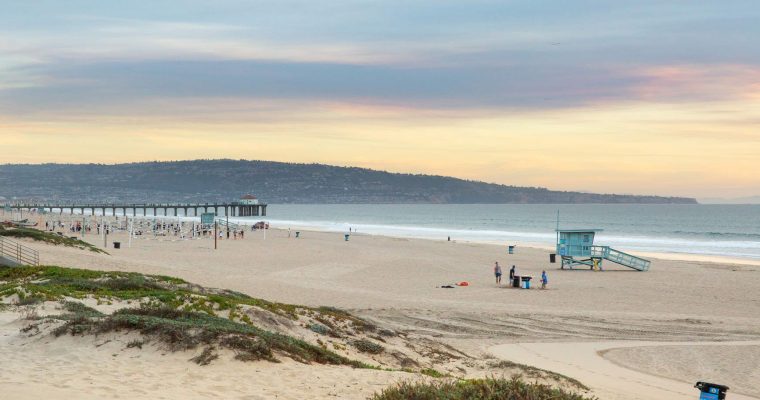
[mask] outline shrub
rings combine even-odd
[[[542,384],[532,383],[526,383],[517,378],[507,379],[487,378],[489,379],[461,380],[449,380],[441,382],[421,383],[411,383],[407,382],[388,388],[373,396],[370,400],[506,400],[590,400],[594,399],[577,394],[568,392]]]
[[[352,343],[355,348],[361,352],[373,354],[377,354],[381,353],[386,349],[381,345],[377,344],[365,339],[356,340]]]
[[[420,370],[420,373],[434,378],[441,378],[446,376],[446,375],[432,368],[427,368]]]
[[[214,352],[212,347],[206,347],[199,355],[190,359],[192,361],[199,365],[204,366],[209,364],[220,356]]]
[[[314,332],[320,334],[325,335],[327,334],[329,330],[330,329],[325,326],[320,324],[311,324],[310,326],[309,324],[309,329]]]
[[[32,296],[20,297],[16,304],[20,306],[32,305],[40,303],[46,300],[45,299],[45,298],[41,296],[33,295]]]

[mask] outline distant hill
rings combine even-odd
[[[0,164],[0,196],[8,198],[72,200],[147,202],[210,201],[237,199],[242,193],[253,193],[268,203],[697,203],[691,198],[603,194],[557,191],[536,187],[519,187],[487,183],[440,176],[391,173],[361,168],[341,167],[318,164],[301,164],[261,161],[228,160],[224,159],[165,162],[148,162],[108,165],[100,164]]]
[[[760,204],[760,196],[748,196],[750,197],[728,198],[705,198],[698,200],[704,204]]]

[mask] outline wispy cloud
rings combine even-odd
[[[757,171],[760,84],[759,9],[756,0],[735,0],[730,3],[647,0],[632,2],[574,1],[570,4],[531,0],[490,1],[398,0],[378,2],[285,0],[280,2],[183,0],[112,2],[40,0],[5,4],[0,17],[0,125],[5,145],[0,150],[2,160],[46,159],[43,153],[71,161],[109,158],[115,148],[121,160],[222,156],[276,158],[456,174],[501,182],[602,190],[656,189],[665,194],[674,187],[681,194],[697,193],[706,182],[717,188],[728,175],[760,190],[760,180],[743,171]],[[558,147],[586,158],[586,163],[570,165],[555,155]],[[141,143],[119,143],[124,136]],[[229,141],[215,139],[221,131]]]

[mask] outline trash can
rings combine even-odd
[[[296,231],[295,233],[295,237],[298,238],[300,237],[300,231]]]
[[[349,241],[350,234],[349,236],[349,234],[345,234],[344,237],[345,237],[345,241]]]
[[[514,247],[514,245],[510,245],[509,247],[508,245],[508,253],[510,254],[514,254],[515,245]]]
[[[113,248],[116,249],[120,249],[120,242],[113,242]]]
[[[530,282],[532,278],[531,276],[522,276],[521,278],[522,284],[522,288],[525,289],[530,289]]]
[[[724,400],[729,387],[724,385],[716,384],[705,382],[699,382],[695,383],[695,387],[701,391],[700,400]]]
[[[520,288],[520,277],[518,276],[514,276],[512,280],[512,287],[515,288]]]
[[[551,255],[550,253],[550,263],[556,263],[556,254],[552,253]]]

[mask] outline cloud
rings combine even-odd
[[[34,87],[10,87],[0,90],[0,112],[22,114],[51,110],[66,112],[90,108],[99,111],[118,108],[129,110],[147,100],[192,98],[254,100],[264,104],[286,101],[310,103],[354,104],[374,107],[428,110],[501,110],[505,112],[631,103],[640,101],[669,102],[699,102],[757,98],[760,67],[752,65],[672,65],[635,67],[569,66],[545,64],[516,63],[510,66],[402,67],[391,65],[360,65],[341,63],[297,62],[247,60],[186,60],[150,61],[71,62],[62,64],[44,64],[26,68],[26,74],[38,77],[45,84]]]
[[[708,65],[679,65],[649,66],[633,72],[642,78],[642,83],[634,88],[634,95],[640,99],[651,100],[672,99],[691,100],[705,100],[730,98],[743,99],[760,98],[760,66],[754,65],[716,64]]]

